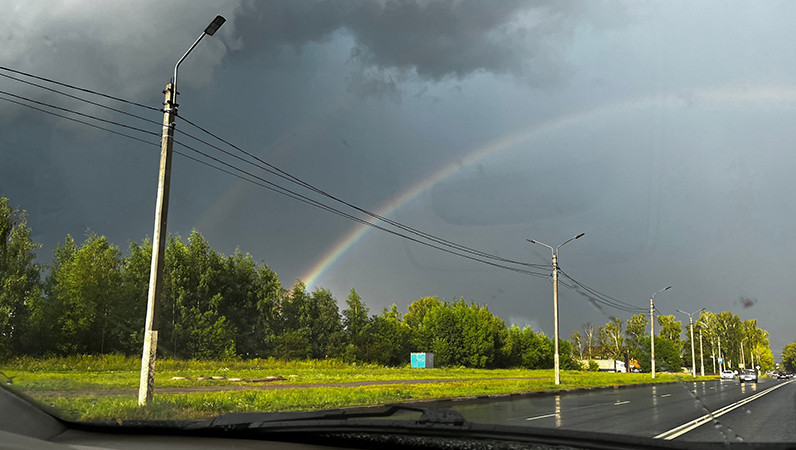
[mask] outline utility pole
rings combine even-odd
[[[158,330],[158,306],[162,285],[162,274],[164,262],[166,229],[169,196],[174,127],[174,122],[176,114],[176,92],[173,88],[173,84],[169,83],[165,90],[164,115],[161,148],[161,153],[158,182],[158,194],[156,206],[154,232],[146,317],[138,401],[139,405],[145,405],[151,401],[153,396]]]
[[[743,368],[747,368],[745,366],[745,358],[743,345],[743,341],[747,339],[745,338],[744,337],[741,341],[740,346],[740,358]]]
[[[559,316],[558,293],[558,273],[557,254],[554,252],[552,256],[553,274],[552,273],[553,281],[554,315],[554,381],[555,385],[560,385],[560,367],[559,344]]]
[[[655,336],[654,327],[654,294],[650,300],[650,313],[651,335],[651,370],[652,378],[655,379],[655,351],[654,340]]]
[[[694,377],[696,376],[695,357],[695,346],[694,339],[693,320],[691,316],[689,316],[690,322],[689,326],[690,326],[691,343],[692,357],[692,376]]]
[[[701,367],[701,376],[703,377],[705,376],[704,367],[704,361],[703,346],[701,328],[699,334],[700,345],[700,349]]]
[[[672,285],[667,287],[659,290],[652,294],[650,300],[650,314],[651,336],[651,370],[652,378],[655,379],[655,353],[654,340],[655,336],[654,327],[654,299],[655,295],[661,292],[671,289]]]
[[[722,357],[720,336],[717,337],[718,341],[718,354],[719,362],[720,368],[719,366],[720,371],[724,372],[724,358]]]
[[[693,316],[696,312],[700,312],[704,311],[704,307],[702,309],[693,313],[689,313],[685,311],[678,309],[677,311],[689,316],[689,323],[691,340],[692,360],[692,376],[696,378],[695,355],[694,328]]]
[[[554,320],[554,381],[555,385],[560,385],[560,368],[559,345],[559,327],[558,286],[558,274],[557,253],[559,248],[566,244],[583,236],[586,233],[581,233],[571,238],[554,248],[548,245],[528,238],[527,241],[533,244],[537,244],[550,248],[552,253],[553,279]]]
[[[156,205],[147,307],[139,389],[138,404],[143,406],[152,401],[153,395],[158,332],[158,312],[162,286],[162,274],[164,265],[171,166],[174,133],[177,114],[177,76],[179,66],[187,56],[205,35],[213,35],[226,20],[219,14],[176,64],[171,82],[165,87],[164,118],[162,130],[161,153],[158,181],[158,191]]]

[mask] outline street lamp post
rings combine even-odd
[[[703,377],[705,376],[704,367],[704,359],[703,346],[702,331],[704,327],[704,323],[699,321],[696,323],[700,326],[699,331],[700,348],[701,370],[701,376]]]
[[[560,385],[560,370],[559,345],[558,292],[558,270],[557,257],[559,248],[572,241],[581,238],[585,233],[581,233],[565,241],[561,244],[554,248],[551,246],[532,239],[527,239],[527,241],[533,244],[538,244],[546,247],[550,249],[552,253],[553,279],[554,320],[554,377],[555,385]]]
[[[748,337],[749,336],[742,338],[740,345],[740,358],[742,367],[745,368],[745,359],[743,343]]]
[[[155,365],[157,346],[157,332],[158,306],[162,285],[162,277],[166,238],[166,230],[170,184],[170,175],[174,132],[177,113],[177,83],[178,67],[205,35],[213,35],[226,20],[219,15],[211,23],[178,61],[174,68],[173,77],[170,83],[166,86],[164,108],[164,118],[162,131],[161,154],[158,183],[158,194],[156,205],[153,239],[153,244],[147,305],[139,391],[138,404],[143,406],[152,401],[154,384]]]
[[[654,339],[655,335],[654,330],[654,299],[655,295],[661,292],[671,289],[672,286],[666,286],[668,287],[659,290],[652,294],[650,300],[650,314],[651,336],[651,373],[653,380],[655,377],[655,352]]]
[[[685,311],[678,309],[677,311],[689,316],[689,323],[691,339],[692,361],[692,376],[694,377],[696,376],[695,357],[694,340],[693,319],[693,315],[704,310],[703,308],[693,313],[689,313]]]

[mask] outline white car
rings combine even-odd
[[[733,380],[735,377],[735,372],[731,370],[726,370],[722,371],[720,376],[722,380],[723,379],[728,379]]]
[[[743,383],[744,382],[751,382],[758,383],[758,377],[757,372],[753,369],[742,369],[742,370],[739,376],[739,382]]]

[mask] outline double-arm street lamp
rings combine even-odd
[[[558,270],[557,257],[559,249],[566,244],[583,236],[586,233],[581,233],[561,243],[561,244],[554,248],[544,243],[531,239],[526,240],[533,244],[538,244],[546,247],[550,249],[552,253],[553,279],[554,320],[554,368],[555,374],[554,378],[556,386],[560,384],[560,370],[559,345],[558,292]]]
[[[158,183],[158,193],[156,205],[153,239],[153,244],[147,305],[138,402],[142,407],[152,400],[154,384],[155,365],[157,346],[157,320],[161,289],[164,260],[172,153],[175,124],[177,113],[177,83],[178,67],[205,35],[212,35],[224,24],[225,20],[220,14],[211,23],[178,61],[174,67],[173,78],[166,88],[164,107],[164,119],[162,131],[161,154]]]
[[[650,302],[650,314],[651,336],[651,373],[653,380],[655,377],[655,352],[654,339],[655,335],[654,328],[654,299],[655,295],[661,292],[668,290],[672,288],[672,286],[668,286],[664,288],[657,291],[651,295]]]
[[[692,376],[694,377],[696,376],[695,359],[694,337],[693,322],[693,314],[704,311],[704,308],[699,310],[692,313],[687,312],[679,309],[677,311],[681,313],[685,314],[689,316],[689,323],[691,339],[692,361]],[[704,374],[704,367],[703,369],[703,376]]]

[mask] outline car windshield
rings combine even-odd
[[[534,430],[573,431],[674,442],[796,442],[796,427],[765,419],[793,415],[794,386],[783,372],[796,371],[792,274],[796,151],[795,3],[729,1],[589,2],[450,0],[309,1],[29,2],[6,0],[0,42],[0,379],[8,392],[31,400],[62,420],[126,426],[175,420],[212,428],[214,418],[227,413],[291,413],[402,405],[380,415],[432,424],[462,422],[417,409],[418,404],[459,413],[465,422]]]

